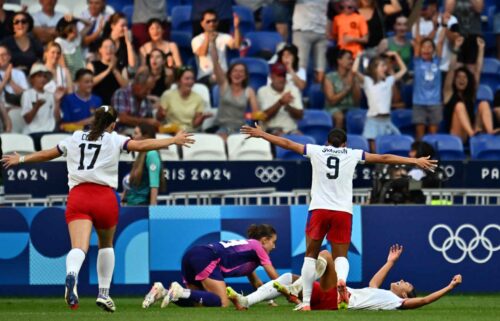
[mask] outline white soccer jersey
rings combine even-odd
[[[70,189],[82,183],[92,183],[109,186],[116,189],[118,185],[118,169],[120,153],[126,151],[128,142],[130,138],[120,135],[115,132],[110,133],[106,132],[96,141],[87,141],[88,132],[80,131],[76,131],[72,136],[65,139],[56,146],[62,154],[67,157],[68,183]]]
[[[353,208],[352,198],[353,186],[352,181],[357,164],[364,161],[364,151],[347,148],[336,148],[332,146],[325,146],[306,144],[304,152],[304,156],[310,158],[312,169],[312,182],[311,193],[312,199],[309,207],[309,211],[316,209],[323,209],[347,212],[352,214]]]
[[[395,310],[401,307],[404,299],[399,297],[391,291],[377,288],[371,288],[367,287],[368,288],[358,289],[347,288],[351,295],[349,301],[348,309],[359,310]]]

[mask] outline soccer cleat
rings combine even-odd
[[[326,259],[320,256],[318,258],[316,262],[316,275],[317,279],[321,278],[325,272],[326,271],[327,263]]]
[[[165,295],[161,304],[161,308],[164,308],[169,305],[170,302],[174,302],[178,300],[182,296],[184,289],[178,282],[172,282],[168,291],[166,295]]]
[[[311,311],[311,309],[310,305],[302,303],[301,303],[295,307],[294,310],[295,311]]]
[[[348,309],[350,293],[348,292],[346,284],[344,280],[339,280],[337,284],[338,298],[338,308],[339,310],[343,310]]]
[[[142,305],[143,308],[147,308],[154,304],[156,302],[164,298],[167,293],[167,290],[166,290],[161,282],[155,282],[151,289],[145,297],[143,302]]]
[[[226,293],[230,301],[233,303],[237,310],[247,310],[248,308],[248,301],[246,297],[238,293],[233,289],[231,287],[227,287],[226,289]]]
[[[70,274],[66,276],[65,287],[65,300],[68,305],[70,309],[74,310],[78,309],[79,305],[79,300],[77,292],[76,276]]]
[[[274,281],[273,283],[273,287],[284,296],[290,303],[295,303],[293,304],[299,305],[302,303],[300,299],[299,299],[297,295],[292,294],[288,287],[283,285],[277,281]]]
[[[113,300],[108,296],[106,296],[99,294],[96,300],[96,305],[102,309],[107,312],[115,312],[116,308]]]

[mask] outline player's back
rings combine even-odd
[[[348,308],[356,310],[394,310],[400,308],[402,303],[405,300],[395,295],[392,291],[378,288],[366,287],[367,288],[358,289],[348,288],[348,290],[351,295],[349,300],[349,304]]]
[[[312,199],[310,205],[309,210],[320,209],[325,209],[352,213],[352,192],[353,186],[352,182],[357,164],[365,159],[363,150],[357,150],[343,147],[339,148],[331,146],[325,146],[306,144],[305,155],[311,160],[312,170],[312,180],[311,193]]]

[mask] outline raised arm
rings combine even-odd
[[[433,171],[437,166],[438,161],[429,159],[430,156],[418,158],[414,158],[404,157],[399,156],[390,154],[381,154],[383,155],[369,153],[365,152],[365,163],[371,163],[392,164],[409,165],[416,166],[422,169],[427,170]]]
[[[242,38],[241,33],[239,28],[240,20],[239,16],[235,13],[233,13],[233,17],[234,35],[234,39],[230,47],[232,49],[239,49],[241,45]]]
[[[401,79],[406,73],[407,72],[407,68],[405,64],[398,53],[394,51],[390,51],[385,54],[388,56],[395,58],[399,68],[398,72],[394,75],[395,80],[397,81]]]
[[[132,140],[131,139],[127,145],[127,149],[130,151],[136,151],[140,152],[145,151],[162,149],[174,144],[181,146],[189,147],[196,141],[192,138],[193,134],[187,133],[183,131],[179,131],[175,136],[170,138],[156,139]]]
[[[362,82],[364,82],[364,76],[360,71],[359,73],[359,68],[361,61],[361,56],[362,55],[358,54],[355,59],[355,60],[353,64],[352,71],[358,79]]]
[[[452,290],[462,282],[462,275],[455,275],[449,285],[445,287],[438,291],[432,293],[424,297],[416,298],[411,298],[404,300],[401,306],[402,309],[415,309],[431,303],[436,301]]]
[[[23,163],[29,163],[42,162],[49,161],[58,157],[62,155],[61,154],[57,147],[53,147],[55,148],[40,151],[23,156],[16,153],[9,155],[3,155],[1,161],[6,169],[7,168]]]
[[[245,125],[240,128],[240,133],[249,135],[249,137],[262,138],[268,141],[273,144],[283,148],[289,150],[293,151],[299,154],[303,154],[305,146],[302,144],[297,143],[285,138],[277,136],[264,132],[259,125],[255,124],[256,127],[252,127]]]
[[[446,75],[445,81],[443,87],[443,102],[446,104],[450,99],[453,93],[453,80],[455,75],[455,71],[457,68],[457,56],[460,49],[464,41],[464,37],[460,36],[456,38],[453,49],[451,51],[450,65],[449,70]]]
[[[212,61],[214,74],[216,79],[216,81],[220,88],[221,90],[227,83],[227,81],[226,76],[219,62],[219,59],[215,42],[215,38],[213,39],[212,40],[212,46],[210,46],[210,51],[209,53]]]
[[[443,49],[444,42],[446,35],[447,29],[447,24],[445,23],[444,22],[439,33],[438,38],[436,49],[436,56],[439,58],[441,58]]]
[[[474,76],[476,83],[477,87],[480,83],[480,79],[481,73],[483,66],[484,59],[485,45],[485,41],[481,37],[477,37],[476,39],[478,47],[478,51],[476,63],[475,65]]]
[[[397,261],[399,258],[403,250],[403,246],[396,244],[390,247],[389,253],[386,262],[372,278],[369,283],[369,287],[375,288],[379,288],[384,281],[388,273]]]

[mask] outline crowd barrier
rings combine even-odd
[[[458,291],[471,292],[500,291],[500,224],[498,206],[441,207],[437,206],[354,206],[352,242],[349,252],[350,270],[348,282],[353,286],[366,286],[372,276],[385,261],[390,244],[397,243],[404,245],[404,253],[384,284],[402,279],[412,282],[418,291],[432,291],[448,284],[454,274],[462,273],[464,280]],[[196,244],[244,238],[247,227],[253,223],[271,223],[278,232],[277,249],[271,253],[272,260],[279,273],[300,271],[305,250],[304,228],[306,223],[307,206],[181,206],[127,207],[121,209],[115,242],[116,263],[112,292],[116,295],[143,295],[153,281],[180,281],[180,264],[183,253],[190,247]],[[62,207],[17,207],[0,209],[0,295],[61,295],[65,274],[65,257],[70,245]],[[97,252],[97,238],[93,233],[88,256],[79,275],[79,293],[84,294],[95,294],[97,286],[96,264]],[[246,278],[236,278],[227,280],[237,288],[248,288]],[[258,273],[264,281],[268,279],[260,268]]]

